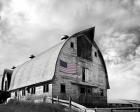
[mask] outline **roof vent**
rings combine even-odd
[[[14,66],[10,69],[15,69],[17,67]]]
[[[32,59],[36,57],[32,54],[32,56],[31,54],[29,58]]]
[[[64,35],[61,39],[61,40],[65,40],[70,37],[68,35]]]

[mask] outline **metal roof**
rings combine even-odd
[[[11,82],[10,86],[9,91],[12,90],[24,87],[35,84],[43,82],[52,80],[55,72],[56,63],[59,55],[60,51],[67,40],[68,41],[71,37],[75,37],[80,34],[84,33],[88,34],[88,31],[91,35],[93,33],[94,27],[86,30],[84,30],[75,34],[70,37],[65,41],[59,43],[53,47],[43,52],[39,55],[29,61],[28,61],[21,65],[15,68],[13,73],[12,76]],[[100,51],[95,42],[96,41],[92,41],[92,42],[96,48],[97,48],[100,55],[99,55],[101,59],[102,63],[104,66],[106,74],[107,82],[107,89],[111,88],[109,87],[108,76],[104,60],[102,55]]]
[[[43,52],[39,55],[32,59],[19,66],[16,68],[15,69],[12,75],[11,83],[10,86],[9,91],[12,90],[24,87],[30,85],[46,81],[52,80],[53,76],[54,76],[55,68],[55,67],[59,53],[65,42],[65,41],[59,43],[58,44],[51,48]]]

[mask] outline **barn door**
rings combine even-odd
[[[87,106],[92,104],[93,100],[92,95],[92,88],[87,86],[80,86],[79,89],[80,87],[79,101],[80,104],[87,105]]]

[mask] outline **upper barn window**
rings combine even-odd
[[[79,36],[77,39],[77,56],[88,60],[92,61],[92,44],[91,43],[86,36]]]
[[[70,44],[71,49],[72,48],[74,48],[74,43],[72,41]]]
[[[95,57],[97,57],[97,52],[95,52]]]

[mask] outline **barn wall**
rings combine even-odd
[[[49,84],[49,88],[48,92],[43,92],[43,86],[44,84],[40,85],[32,86],[29,86],[30,90],[29,89],[30,92],[27,91],[27,87],[25,88],[20,89],[12,91],[11,93],[11,97],[12,99],[23,100],[23,101],[26,100],[32,101],[41,102],[45,100],[47,102],[51,102],[51,100],[49,101],[45,98],[50,97],[52,97],[52,84]],[[35,87],[35,94],[31,94],[31,88],[34,87]],[[23,90],[25,90],[25,95],[22,94]]]
[[[67,41],[61,52],[59,56],[58,63],[57,62],[55,77],[53,83],[53,96],[55,97],[59,96],[59,98],[64,99],[68,99],[70,95],[73,99],[74,100],[76,100],[74,101],[78,100],[78,87],[76,85],[72,85],[71,82],[71,81],[75,80],[76,82],[77,78],[77,74],[67,74],[62,72],[61,73],[59,69],[60,65],[59,61],[60,59],[68,63],[74,63],[72,64],[76,63],[76,58],[77,60],[76,56],[77,54],[76,50],[77,52],[76,43],[76,38],[72,38],[68,41]],[[61,93],[60,90],[60,86],[61,84],[65,84],[66,88],[66,94]],[[72,41],[74,45],[74,48],[72,48],[71,49],[70,44]]]
[[[97,88],[93,88],[92,91],[92,93],[100,94],[100,89],[102,89],[104,94],[103,99],[100,96],[100,101],[97,97],[95,103],[102,102],[102,100],[104,100],[103,102],[106,102],[107,92],[105,75],[105,71],[100,59],[100,58],[98,55],[97,49],[93,46],[92,47],[92,61],[88,61],[88,60],[77,57],[77,38],[70,38],[65,44],[59,56],[56,68],[55,78],[54,79],[52,87],[53,87],[53,92],[52,92],[54,97],[60,96],[59,97],[62,99],[68,99],[70,95],[74,101],[78,102],[79,101],[78,97],[79,99],[80,92],[79,87],[76,85],[74,85],[70,82],[74,81],[77,82],[82,81],[82,67],[87,68],[85,80],[85,82],[92,84],[97,86]],[[67,74],[60,71],[59,68],[60,67],[59,60],[62,60],[68,63],[76,63],[77,67],[77,72],[74,74]],[[66,88],[66,94],[61,93],[60,90],[60,86],[61,84],[65,84]],[[74,48],[71,48],[70,45],[72,41],[74,44]],[[96,52],[96,57],[95,55]]]

